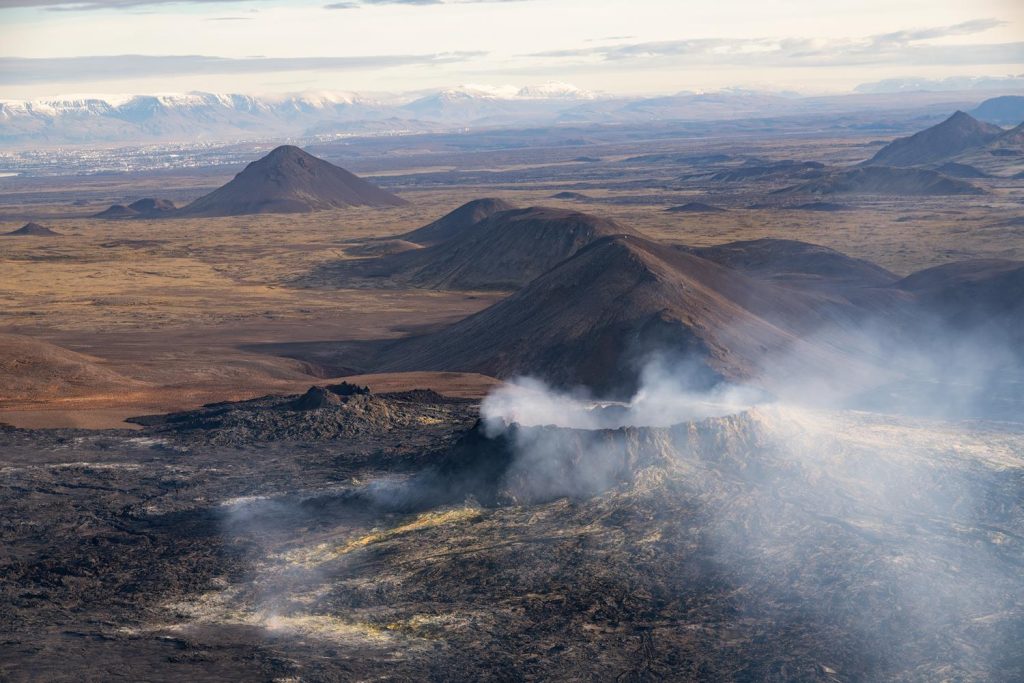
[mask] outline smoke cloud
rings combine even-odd
[[[487,436],[508,442],[514,453],[500,485],[509,503],[584,497],[611,490],[624,497],[648,495],[638,482],[657,481],[658,496],[699,506],[703,517],[701,533],[715,560],[760,609],[796,610],[874,666],[877,675],[927,678],[933,674],[976,677],[1014,669],[1016,643],[1024,634],[1024,505],[1019,494],[1024,488],[1024,385],[1020,350],[1011,328],[1002,323],[954,326],[950,321],[923,316],[897,328],[888,320],[864,321],[857,331],[823,327],[789,350],[772,352],[762,360],[755,386],[721,383],[708,390],[697,390],[700,366],[692,359],[658,355],[644,363],[637,392],[627,402],[604,401],[585,392],[559,392],[536,378],[518,378],[491,392],[480,408]],[[807,348],[827,349],[850,362],[827,365],[807,361]]]

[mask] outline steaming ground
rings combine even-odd
[[[481,416],[490,434],[500,433],[507,425],[538,426],[548,425],[578,429],[613,429],[626,426],[641,427],[666,427],[683,422],[738,413],[771,398],[764,391],[753,388],[721,383],[709,389],[693,390],[692,373],[679,364],[670,369],[662,362],[654,361],[646,365],[641,373],[640,388],[629,402],[595,400],[584,391],[572,392],[560,391],[535,378],[515,378],[491,391],[481,403]]]
[[[348,395],[307,411],[308,401],[277,399],[221,406],[150,425],[141,433],[0,431],[3,466],[3,636],[0,675],[4,680],[83,680],[125,676],[137,680],[432,680],[610,678],[625,680],[1014,680],[1024,675],[1024,495],[1024,427],[1018,422],[954,421],[788,406],[741,388],[684,394],[673,384],[650,383],[629,405],[574,402],[525,380],[495,393],[482,406],[485,422],[474,426],[475,406],[430,394]],[[291,420],[316,425],[317,442],[297,439]]]
[[[167,627],[186,634],[203,625],[233,623],[369,651],[409,675],[444,675],[426,663],[441,662],[452,678],[475,677],[495,667],[527,677],[548,678],[581,671],[687,678],[933,679],[944,675],[994,677],[1021,669],[1015,644],[1024,633],[1021,569],[1024,523],[1019,494],[1024,478],[1024,432],[979,425],[973,429],[869,414],[824,412],[772,406],[666,428],[563,430],[539,428],[515,440],[516,457],[497,484],[513,500],[534,497],[529,504],[481,506],[472,499],[395,517],[388,525],[352,525],[351,520],[296,542],[289,528],[262,550],[250,587],[220,590],[170,608],[185,620]],[[235,524],[252,525],[259,515],[279,515],[281,501],[254,501],[234,510]],[[625,455],[630,467],[599,473],[602,447]],[[578,476],[597,477],[606,491],[595,496],[563,496],[578,491]],[[574,443],[585,459],[555,472],[549,464]],[[531,459],[546,447],[552,447],[542,482]],[[391,482],[391,495],[415,495],[414,482]]]

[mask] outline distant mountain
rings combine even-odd
[[[598,98],[596,94],[567,83],[559,82],[548,82],[539,85],[525,86],[517,92],[516,99],[542,99],[581,100],[593,100]]]
[[[343,169],[317,158],[294,146],[280,146],[259,160],[251,163],[229,183],[202,197],[176,212],[176,216],[227,216],[266,213],[301,213],[324,209],[355,206],[391,207],[405,205],[406,201],[366,181]]]
[[[114,204],[106,209],[91,216],[92,218],[108,219],[112,220],[134,218],[138,217],[139,213],[131,209],[127,205],[119,204]]]
[[[401,111],[403,115],[416,119],[448,123],[513,123],[525,121],[553,120],[558,114],[576,106],[580,103],[596,99],[594,94],[564,83],[549,83],[536,86],[528,86],[513,92],[500,89],[485,89],[468,86],[447,89],[418,98],[402,106]]]
[[[718,213],[725,212],[725,209],[715,206],[700,202],[690,202],[685,204],[670,207],[664,210],[670,213]]]
[[[388,131],[421,132],[478,121],[493,122],[552,121],[564,110],[599,98],[594,94],[565,83],[546,83],[518,88],[491,88],[464,86],[420,95],[412,100],[398,96],[381,98],[341,92],[314,92],[280,96],[262,96],[192,92],[181,94],[45,98],[36,100],[0,100],[0,143],[44,142],[74,144],[78,143],[119,142],[264,139]]]
[[[10,147],[35,149],[38,145],[94,145],[102,143],[181,143],[294,139],[350,135],[431,133],[456,130],[467,127],[607,123],[640,123],[650,121],[737,121],[799,115],[847,114],[881,116],[887,112],[901,116],[933,112],[937,106],[974,106],[976,97],[955,98],[943,93],[901,93],[897,95],[849,95],[814,97],[736,89],[655,97],[613,97],[598,95],[561,82],[517,87],[463,86],[407,95],[368,96],[351,93],[317,92],[269,96],[196,92],[160,95],[55,97],[33,100],[0,100],[0,144]]]
[[[135,201],[128,205],[114,204],[107,209],[94,215],[95,218],[112,219],[139,218],[157,218],[171,215],[177,209],[172,201],[164,199],[145,198]]]
[[[176,208],[173,202],[167,199],[149,198],[144,198],[129,204],[129,208],[143,215],[158,214],[173,212]]]
[[[773,93],[739,90],[726,90],[721,92],[701,93],[692,93],[686,92],[673,95],[641,99],[620,105],[615,113],[616,118],[624,118],[634,120],[660,120],[681,119],[736,118],[753,115],[762,116],[771,111],[789,112],[800,107],[800,98],[788,97]]]
[[[592,199],[590,196],[582,193],[569,191],[564,191],[553,194],[548,198],[571,201],[588,201]]]
[[[422,249],[405,251],[365,262],[343,262],[337,265],[339,278],[388,278],[391,282],[438,289],[487,290],[509,290],[518,289],[589,244],[607,235],[626,234],[636,235],[635,231],[614,221],[584,213],[543,207],[498,211],[455,233],[449,238]],[[412,234],[398,237],[408,241]]]
[[[782,207],[796,210],[822,212],[836,212],[849,210],[851,207],[844,204],[830,202],[817,201],[799,204],[791,207]]]
[[[1024,122],[1024,95],[1008,95],[987,99],[969,113],[977,119],[994,124],[1014,126]]]
[[[925,92],[957,92],[992,91],[1012,92],[1024,90],[1024,76],[955,76],[940,79],[918,78],[896,78],[861,84],[855,87],[854,91],[858,93],[873,94],[887,93],[914,94]]]
[[[881,166],[865,166],[828,173],[820,178],[805,183],[775,191],[774,194],[844,195],[860,194],[897,197],[910,196],[976,195],[986,194],[984,190],[963,180],[951,178],[933,170],[914,168],[893,168]]]
[[[79,143],[115,142],[225,140],[263,138],[300,135],[310,128],[326,122],[381,120],[393,115],[393,109],[373,100],[349,94],[318,94],[260,98],[246,95],[193,92],[173,95],[113,97],[57,98],[26,101],[0,100],[0,142],[9,143],[43,142],[72,144]]]
[[[809,161],[782,160],[778,161],[746,163],[740,166],[716,172],[710,176],[710,180],[718,182],[747,182],[757,180],[797,179],[808,179],[820,177],[825,174],[825,166],[822,162]]]
[[[61,234],[51,229],[34,222],[30,222],[15,230],[4,234],[6,236],[39,236],[43,237],[60,236]]]
[[[906,167],[931,164],[944,161],[970,150],[982,147],[999,137],[1004,131],[1000,127],[979,121],[962,111],[958,111],[943,122],[908,137],[896,139],[878,151],[867,163],[872,165]]]

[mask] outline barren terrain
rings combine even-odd
[[[712,143],[687,139],[589,144],[581,147],[536,146],[503,153],[434,151],[402,156],[386,154],[374,163],[366,153],[352,167],[377,169],[369,177],[411,202],[409,206],[385,209],[358,207],[305,214],[204,218],[107,220],[87,218],[112,204],[149,196],[165,197],[183,204],[230,179],[234,166],[219,176],[215,169],[75,178],[0,178],[0,228],[16,228],[33,219],[64,234],[58,238],[14,237],[0,239],[0,331],[34,337],[97,357],[109,369],[146,384],[140,394],[63,397],[0,395],[0,411],[7,422],[36,426],[108,426],[133,413],[300,388],[316,377],[345,374],[345,367],[313,368],[257,352],[254,345],[266,343],[386,339],[453,322],[496,301],[502,292],[343,289],[329,279],[317,284],[318,267],[365,255],[369,239],[402,234],[427,224],[472,198],[497,196],[519,207],[540,205],[594,213],[664,242],[700,246],[771,236],[815,243],[873,262],[900,275],[949,261],[976,258],[1024,259],[1023,188],[1020,182],[996,178],[978,181],[988,195],[891,198],[863,195],[832,200],[839,210],[814,210],[771,194],[794,181],[776,176],[733,182],[710,180],[708,168],[746,168],[750,158],[816,160],[848,164],[869,157],[878,145],[865,138],[796,139],[746,136]],[[666,212],[694,200],[726,209],[715,213]],[[345,147],[320,149],[329,158],[345,159]],[[555,199],[553,195],[572,189],[587,199]],[[585,150],[590,161],[574,161]]]
[[[1000,156],[959,195],[898,196],[888,188],[965,189],[931,169],[868,171],[870,192],[846,192],[845,174],[886,142],[853,129],[823,133],[732,129],[703,140],[667,124],[648,131],[594,128],[583,137],[553,130],[321,143],[308,149],[404,199],[395,206],[220,217],[95,217],[108,206],[156,197],[183,206],[227,183],[240,168],[233,148],[224,166],[117,174],[0,178],[0,233],[34,221],[60,234],[0,236],[0,679],[14,681],[187,680],[191,681],[508,680],[1010,681],[1024,679],[1024,440],[1023,415],[1024,187],[1016,157]],[[499,198],[462,211],[477,220],[438,219],[479,198]]]

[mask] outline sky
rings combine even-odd
[[[817,94],[846,92],[863,83],[891,79],[1007,76],[1024,74],[1024,0],[631,0],[330,0],[281,3],[265,0],[0,0],[0,99],[35,98],[69,93],[126,94],[202,91],[262,94],[314,91],[409,92],[464,85],[517,86],[559,81],[607,94],[646,95],[736,87]]]

